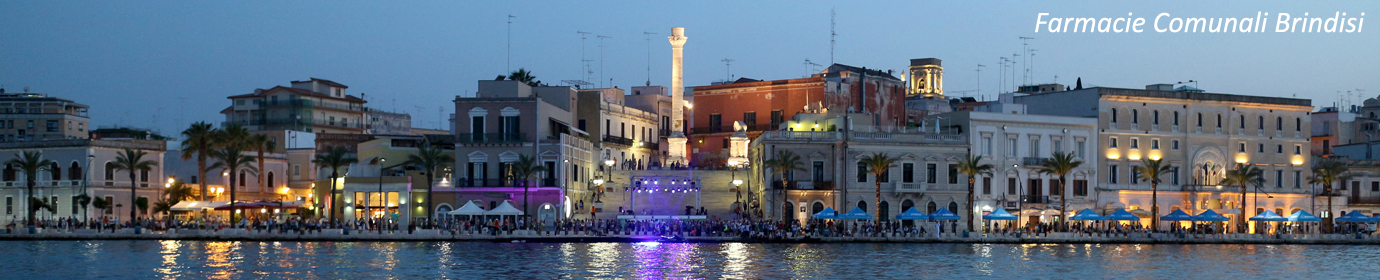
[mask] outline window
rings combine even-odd
[[[1203,118],[1202,113],[1197,113],[1197,127],[1202,127],[1203,125]]]
[[[140,182],[148,182],[149,175],[149,170],[145,169],[146,170],[140,170]]]
[[[1282,117],[1277,117],[1276,122],[1277,125],[1276,128],[1277,131],[1282,131],[1283,129],[1283,122]]]
[[[1152,110],[1152,124],[1154,125],[1158,125],[1160,124],[1160,120],[1159,112],[1158,110],[1154,110],[1153,112]]]
[[[107,207],[104,209],[106,215],[110,215],[113,214],[114,207]],[[113,201],[113,196],[105,196],[105,200],[109,202],[108,203]]]
[[[1074,180],[1073,185],[1073,191],[1075,196],[1088,196],[1087,180]]]
[[[1059,181],[1056,179],[1051,179],[1050,182],[1049,186],[1050,184],[1049,192],[1051,196],[1054,196],[1061,195],[1063,191],[1062,189],[1067,186],[1058,186]]]
[[[1131,138],[1130,141],[1130,148],[1133,149],[1137,149],[1139,148],[1138,143],[1138,139],[1136,138]]]
[[[1216,128],[1222,128],[1222,118],[1221,114],[1217,114],[1216,117]]]
[[[926,167],[927,176],[926,181],[928,183],[937,183],[937,165],[933,163],[929,163]]]
[[[1177,140],[1172,140],[1171,143],[1171,149],[1176,150],[1180,149],[1179,148],[1179,141]]]
[[[1058,139],[1056,139],[1051,141],[1051,149],[1053,153],[1062,153],[1062,140]]]
[[[1283,171],[1281,170],[1276,170],[1275,175],[1275,182],[1276,188],[1282,188],[1283,186]]]
[[[1258,116],[1258,129],[1263,130],[1264,128],[1265,118],[1262,114],[1262,116]]]
[[[1259,143],[1258,146],[1258,152],[1256,153],[1264,153],[1264,149],[1265,147],[1263,143]]]
[[[991,156],[992,148],[992,137],[988,137],[984,136],[986,137],[982,137],[982,147],[983,155],[986,156]]]
[[[6,215],[13,214],[13,197],[7,196],[5,205],[6,207]]]
[[[1134,109],[1132,109],[1131,112],[1132,120],[1131,122],[1134,126],[1134,124],[1138,124],[1138,111]]]
[[[1117,110],[1116,108],[1112,108],[1110,111],[1111,118],[1110,122],[1114,124],[1117,122],[1118,118],[1117,114]]]
[[[1008,157],[1016,157],[1017,155],[1017,139],[1013,137],[1008,139],[1008,143],[1007,154]]]
[[[1085,154],[1085,141],[1080,140],[1076,142],[1076,147],[1077,157],[1082,158],[1084,158]]]
[[[1179,172],[1179,168],[1177,167],[1172,167],[1171,172],[1172,180],[1172,184],[1174,185],[1178,185],[1180,184],[1179,177],[1180,179]]]
[[[1301,145],[1295,145],[1294,155],[1301,155]]]
[[[1302,179],[1301,172],[1296,170],[1293,174],[1293,187],[1297,189],[1297,188],[1301,188],[1301,183]],[[1372,186],[1372,191],[1380,191],[1377,187],[1380,182],[1373,182]]]
[[[773,110],[771,113],[771,124],[772,130],[780,126],[778,125],[784,122],[784,114],[782,110]]]
[[[861,162],[857,163],[857,169],[856,176],[857,182],[866,182],[867,165]]]
[[[1036,138],[1030,139],[1030,143],[1029,156],[1032,157],[1039,157],[1040,153],[1039,145],[1040,143],[1040,139]]]
[[[1277,154],[1282,154],[1283,152],[1283,146],[1281,145],[1277,145]]]
[[[27,127],[28,129],[32,129],[36,126],[35,125],[33,120],[28,120],[27,123]]]
[[[744,113],[743,114],[743,123],[749,125],[749,126],[757,124],[756,123],[756,113],[754,112],[746,112]]]
[[[294,165],[293,168],[292,175],[296,176],[300,176],[301,166],[299,165]]]
[[[987,195],[991,195],[992,191],[991,178],[983,178],[982,191],[983,194]]]
[[[957,165],[952,164],[948,164],[948,183],[951,184],[958,184],[958,169]]]
[[[902,179],[903,183],[913,183],[914,168],[913,163],[903,163],[903,177]]]
[[[1018,193],[1017,188],[1017,178],[1011,177],[1013,178],[1008,178],[1007,187],[1007,194],[1009,194],[1014,195]]]
[[[1151,149],[1154,150],[1158,150],[1160,149],[1159,140],[1157,139],[1152,139],[1152,145]]]
[[[1109,168],[1108,183],[1111,184],[1117,184],[1118,174],[1118,166],[1116,165],[1110,165]]]
[[[1115,137],[1111,137],[1110,139],[1109,137],[1108,147],[1111,148],[1118,148],[1117,140]]]
[[[1132,171],[1132,177],[1128,178],[1131,182],[1131,184],[1136,184],[1140,183],[1141,174],[1140,170],[1134,167],[1133,167],[1131,171]]]
[[[722,122],[722,116],[719,114],[711,114],[709,117],[709,124],[711,132],[719,132],[723,131]]]
[[[54,120],[50,120],[46,122],[47,126],[47,132],[59,132],[60,130],[60,121]]]
[[[880,182],[885,183],[890,181],[890,179],[889,168],[883,168],[882,173],[878,175],[876,175],[877,182]]]
[[[814,161],[812,165],[812,177],[813,181],[824,181],[824,161]]]
[[[586,119],[579,119],[578,122],[577,126],[580,130],[587,131]]]
[[[1244,114],[1240,114],[1242,115],[1239,115],[1239,127],[1240,129],[1244,129],[1245,127],[1246,118]]]
[[[244,187],[245,186],[246,176],[247,175],[245,171],[241,171],[238,179],[237,186],[242,187]]]
[[[1172,125],[1174,126],[1178,126],[1179,124],[1179,116],[1180,116],[1179,112],[1175,111],[1173,114]]]
[[[1375,181],[1371,182],[1371,191],[1374,192],[1380,192],[1380,181]],[[1296,173],[1298,172],[1297,170]]]
[[[1301,131],[1301,118],[1296,117],[1295,122],[1295,130],[1296,132]]]
[[[1243,141],[1242,143],[1239,143],[1238,153],[1245,153],[1246,149],[1246,145]]]

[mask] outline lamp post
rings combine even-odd
[[[597,193],[600,194],[595,198],[595,203],[601,203],[602,194],[604,190],[603,182],[612,182],[613,177],[611,173],[613,167],[616,163],[615,159],[610,158],[603,161],[606,168],[606,180],[601,180],[595,185],[598,185],[600,189]]]
[[[732,179],[731,183],[734,185],[734,189],[736,193],[735,202],[736,203],[740,202],[741,194],[741,186],[743,182],[742,180],[736,178],[736,172],[740,163],[737,159],[727,161],[728,166],[732,169]]]
[[[386,158],[380,157],[377,161],[378,166],[379,164],[380,171],[378,182],[378,193],[381,197],[380,200],[384,210],[386,213],[386,196],[383,192],[382,185],[383,181],[384,163],[386,160]],[[383,222],[379,218],[377,226],[379,235],[383,233]]]
[[[87,158],[88,159],[85,171],[83,175],[83,183],[81,189],[83,194],[87,194],[87,188],[89,184],[90,180],[89,178],[91,173],[91,164],[95,156],[93,155],[88,155]],[[83,203],[82,209],[83,207],[83,212],[84,218],[89,220],[89,212],[86,211],[86,208]]]

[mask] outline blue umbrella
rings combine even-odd
[[[843,219],[864,220],[869,220],[873,219],[873,216],[867,213],[859,207],[854,207],[856,208],[846,213],[838,216],[837,219]]]
[[[1281,216],[1270,210],[1266,210],[1266,211],[1257,215],[1253,217],[1249,218],[1249,220],[1254,221],[1277,222],[1283,221],[1287,221],[1287,218]]]
[[[1212,222],[1216,222],[1229,221],[1230,219],[1210,209],[1193,217],[1193,221]]]
[[[896,214],[896,219],[901,220],[924,220],[929,219],[929,216],[919,211],[916,208],[912,207],[902,213],[897,215]]]
[[[982,215],[984,220],[1018,220],[1018,217],[1000,208],[995,211],[986,215]]]
[[[1319,222],[1322,220],[1316,216],[1311,214],[1304,210],[1300,210],[1287,217],[1287,221],[1294,222]]]
[[[1176,210],[1171,213],[1165,216],[1161,217],[1161,220],[1166,221],[1193,221],[1193,216],[1189,215],[1181,210]]]
[[[1117,221],[1138,221],[1142,219],[1127,211],[1122,207],[1113,213],[1106,216],[1108,220]]]
[[[831,207],[826,207],[825,209],[811,216],[815,219],[837,219],[837,212]]]
[[[929,215],[932,220],[960,220],[961,218],[957,215],[950,211],[945,208],[940,208],[939,210],[934,212]]]
[[[1372,218],[1359,213],[1359,211],[1352,211],[1344,215],[1336,218],[1335,221],[1339,222],[1348,223],[1354,222],[1359,223],[1365,223],[1372,222]]]
[[[1102,221],[1107,220],[1107,218],[1096,213],[1090,209],[1085,209],[1080,211],[1069,219],[1077,221]]]

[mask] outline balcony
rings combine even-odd
[[[695,127],[691,129],[691,132],[695,134],[714,133],[731,132],[735,132],[733,125],[722,125],[718,126],[713,126]],[[768,123],[756,123],[752,124],[746,124],[747,128],[746,131],[764,131],[775,130],[775,127]]]
[[[821,140],[834,141],[839,140],[840,132],[826,131],[821,132],[803,131],[768,131],[762,134],[762,136],[768,139],[783,140]]]
[[[603,142],[607,144],[615,144],[625,146],[631,146],[636,142],[632,139],[617,136],[607,135],[603,137]]]
[[[310,100],[302,99],[290,99],[292,100],[276,101],[267,101],[263,103],[267,105],[263,107],[289,107],[305,109],[311,109],[316,107],[361,112],[365,111],[365,107],[361,104],[356,104],[352,103],[347,105],[319,102],[314,102]]]
[[[1029,166],[1042,166],[1049,162],[1051,158],[1031,157],[1023,157],[1022,160],[1022,165]]]
[[[1021,195],[1021,203],[1041,204],[1045,204],[1052,203],[1049,196],[1024,195]]]
[[[510,179],[474,179],[462,178],[455,181],[454,186],[457,188],[476,188],[509,187],[522,187],[524,182],[520,180]],[[556,182],[554,178],[549,178],[545,179],[528,181],[528,187],[538,187],[535,185],[539,182],[542,187],[554,187]]]
[[[921,193],[925,191],[925,184],[920,183],[911,182],[913,183],[896,183],[895,191],[899,193]]]
[[[1348,199],[1348,204],[1355,205],[1380,205],[1380,197],[1363,197],[1350,196]]]
[[[512,143],[520,143],[527,142],[527,140],[524,133],[457,133],[457,143],[462,144],[489,144]]]

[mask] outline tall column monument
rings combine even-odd
[[[670,149],[666,165],[687,165],[686,151],[688,139],[684,133],[683,121],[684,117],[683,78],[683,47],[688,38],[684,34],[684,27],[673,27],[669,41],[672,46],[673,58],[671,76],[672,120],[671,133],[668,139]]]

